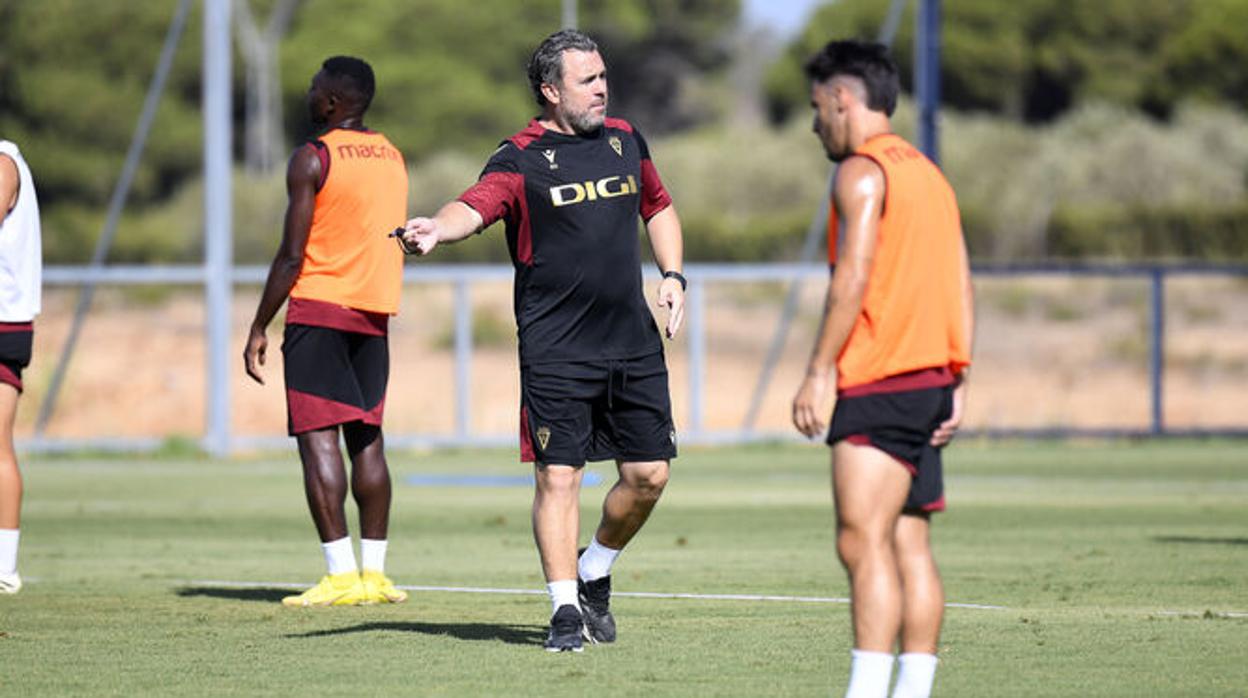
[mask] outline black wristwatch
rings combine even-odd
[[[682,288],[682,292],[687,289],[687,280],[680,272],[673,270],[663,272],[663,278],[673,278],[679,281]]]

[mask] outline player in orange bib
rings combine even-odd
[[[830,159],[837,163],[829,230],[829,260],[833,269],[822,323],[805,379],[793,402],[793,424],[809,438],[822,434],[826,427],[819,415],[827,397],[830,373],[835,364],[837,399],[826,441],[831,445],[838,552],[850,578],[854,642],[847,698],[883,698],[888,695],[896,648],[900,653],[900,668],[893,698],[925,697],[931,694],[944,601],[943,588],[929,545],[930,513],[944,509],[941,451],[961,423],[973,332],[973,300],[965,245],[955,195],[938,168],[910,144],[891,132],[890,119],[899,91],[896,67],[880,44],[847,41],[830,43],[807,62],[815,129]]]
[[[259,383],[267,349],[266,327],[289,296],[283,347],[289,433],[296,438],[303,467],[306,498],[323,546],[328,572],[319,583],[303,593],[282,599],[287,606],[320,606],[402,602],[408,597],[384,573],[392,485],[384,453],[381,427],[389,366],[387,334],[389,316],[398,313],[404,255],[387,234],[405,221],[408,181],[403,157],[384,135],[367,129],[362,120],[375,92],[372,68],[360,59],[339,56],[327,59],[312,81],[307,100],[313,123],[325,129],[317,139],[295,150],[286,173],[289,198],[282,240],[268,276],[243,355],[247,373]],[[344,512],[348,483],[339,443],[340,431],[352,464],[350,488],[359,508],[361,566],[357,566]]]

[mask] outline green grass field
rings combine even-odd
[[[419,591],[400,606],[302,610],[281,608],[282,584],[311,584],[324,570],[292,453],[257,460],[30,458],[23,464],[27,484],[20,567],[29,584],[18,596],[0,598],[0,695],[144,695],[733,696],[828,696],[844,691],[850,643],[847,605],[838,603],[621,597],[614,601],[621,641],[573,655],[541,651],[549,605],[544,596]],[[946,616],[936,688],[937,696],[1246,696],[1248,689],[1248,451],[1243,442],[1176,442],[1143,444],[961,444],[947,454],[949,512],[937,518],[935,542],[950,602],[1004,606],[1000,609],[951,608]],[[614,570],[616,591],[845,597],[848,587],[834,555],[826,448],[789,446],[684,450],[662,504]],[[510,451],[391,453],[396,484],[389,571],[400,585],[542,589],[530,528],[528,487],[419,487],[403,483],[416,473],[526,474]],[[587,537],[606,484],[586,488],[583,512]],[[610,478],[609,465],[590,468]]]

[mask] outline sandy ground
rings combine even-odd
[[[977,427],[1146,427],[1149,420],[1147,283],[1129,280],[1038,279],[1023,281],[988,278],[977,281],[979,303],[976,359],[967,425]],[[192,292],[107,289],[98,295],[46,435],[54,437],[197,436],[203,432],[205,367],[202,300]],[[1230,279],[1178,277],[1168,282],[1164,421],[1174,427],[1248,427],[1248,283]],[[451,434],[454,420],[451,293],[448,287],[412,286],[405,293],[403,310],[392,326],[392,369],[386,427],[389,434]],[[711,285],[707,295],[707,351],[702,429],[712,431],[735,430],[742,426],[782,305],[784,289],[775,284]],[[475,285],[472,294],[480,342],[472,362],[471,433],[486,435],[511,434],[516,431],[518,383],[508,283]],[[235,435],[281,435],[285,427],[280,350],[280,320],[270,329],[271,353],[264,387],[245,378],[240,353],[259,289],[240,287],[234,303],[230,390]],[[817,324],[823,289],[809,283],[798,318],[765,395],[755,427],[763,431],[789,431],[789,402],[801,377]],[[29,437],[66,337],[76,295],[59,288],[46,294],[44,314],[37,320],[35,361],[25,375],[27,390],[19,406],[17,437]],[[680,338],[668,347],[676,421],[683,432],[691,430],[687,344]]]

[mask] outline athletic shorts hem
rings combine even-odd
[[[854,445],[870,447],[885,453],[902,465],[909,473],[913,477],[918,476],[918,468],[911,462],[907,459],[891,451],[875,441],[867,434],[850,434],[841,439]]]
[[[384,400],[369,410],[330,400],[295,390],[287,389],[288,417],[288,435],[293,436],[317,430],[357,422],[379,427],[383,424]]]
[[[611,462],[616,461],[626,463],[651,462],[662,461],[669,462],[677,458],[677,453],[673,451],[655,455],[627,455],[623,456],[610,454],[592,454],[582,459],[566,459],[550,458],[543,460],[537,458],[535,454],[522,452],[520,461],[524,463],[541,463],[545,465],[560,465],[581,468],[591,462]]]
[[[20,369],[15,370],[8,362],[0,362],[0,383],[6,384],[15,388],[19,394],[25,390],[20,376]]]
[[[372,426],[381,427],[382,425],[380,421],[375,420],[364,417],[348,418],[336,421],[333,421],[322,424],[313,422],[293,428],[288,431],[289,436],[297,436],[311,432],[334,427],[339,427],[348,424],[357,423],[361,423]]]

